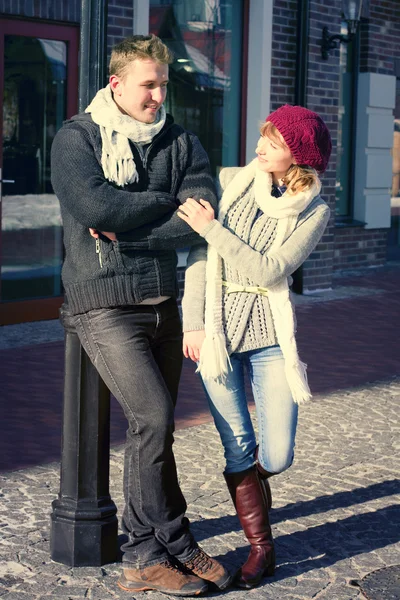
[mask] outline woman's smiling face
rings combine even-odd
[[[256,149],[256,153],[258,157],[258,163],[259,169],[265,172],[272,173],[279,179],[280,179],[284,176],[291,165],[295,162],[292,154],[290,150],[282,140],[281,144],[276,140],[265,135],[266,136],[260,136]]]

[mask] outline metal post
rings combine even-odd
[[[60,318],[65,330],[65,368],[61,476],[59,497],[52,502],[50,552],[52,560],[71,566],[99,566],[117,560],[117,538],[118,524],[116,515],[117,509],[109,494],[110,397],[109,392],[80,343],[68,308],[65,303],[60,310]],[[104,83],[106,49],[105,44],[105,0],[82,0],[79,111],[84,109]]]
[[[116,507],[109,494],[110,397],[109,392],[81,345],[67,307],[63,305],[60,311],[61,318],[65,331],[65,370],[61,478],[59,495],[52,505],[53,511],[51,517],[51,556],[53,560],[71,566],[100,566],[106,563],[115,561],[117,554],[117,525]]]
[[[79,91],[79,112],[84,111],[99,89],[105,86],[106,81],[107,39],[106,33],[107,13],[107,5],[106,0],[81,0],[81,24],[80,47],[80,68]]]
[[[299,0],[297,6],[297,41],[296,64],[295,95],[295,104],[305,107],[307,106],[307,72],[308,64],[309,22],[310,18],[309,15],[310,11],[309,0]],[[292,274],[293,280],[292,288],[295,293],[303,294],[303,267],[302,265]]]

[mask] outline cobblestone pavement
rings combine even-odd
[[[398,322],[400,313],[400,264],[392,264],[386,267],[366,270],[337,280],[332,290],[304,296],[296,296],[299,346],[301,359],[309,365],[308,374],[313,393],[328,393],[399,375],[400,339]],[[64,354],[62,326],[56,321],[0,327],[0,472],[24,468],[59,460],[62,413]],[[185,359],[175,417],[177,429],[209,422],[210,416],[202,386],[191,361]],[[126,420],[117,402],[112,397],[111,408],[111,439],[113,445],[122,443],[125,438]]]
[[[295,464],[287,472],[271,480],[274,506],[271,517],[277,549],[277,570],[274,576],[252,591],[229,589],[219,595],[234,599],[239,598],[286,600],[352,600],[364,598],[359,589],[350,583],[380,568],[400,563],[399,466],[399,437],[398,409],[400,397],[400,376],[382,382],[317,396],[301,408]],[[116,582],[121,566],[113,564],[98,568],[71,568],[52,562],[49,557],[49,515],[51,502],[58,492],[58,462],[0,475],[0,600],[128,599],[134,596],[118,590]],[[219,441],[212,423],[177,430],[175,450],[182,487],[188,502],[188,513],[195,536],[207,552],[220,558],[233,571],[247,555],[247,546],[223,482],[223,458]],[[122,449],[118,447],[111,454],[111,493],[121,513]],[[156,592],[146,592],[135,596],[160,600],[166,596]]]
[[[311,386],[315,394],[313,402],[301,408],[296,459],[292,469],[272,480],[274,504],[271,516],[277,548],[277,575],[248,593],[231,588],[220,596],[282,600],[355,600],[364,598],[358,587],[349,584],[378,569],[400,563],[399,459],[400,339],[398,333],[400,273],[399,265],[345,277],[329,292],[296,298],[301,356],[308,363]],[[59,459],[63,363],[62,328],[55,322],[0,328],[0,554],[0,600],[30,600],[134,598],[115,586],[122,565],[74,569],[52,562],[49,557],[49,520],[51,505],[59,490]],[[247,557],[247,546],[222,479],[223,459],[218,437],[211,423],[201,386],[189,361],[185,361],[178,405],[175,450],[182,487],[188,501],[188,512],[196,538],[209,553],[219,557],[233,571]],[[117,445],[124,438],[125,422],[116,401],[112,409],[111,493],[121,513],[122,449]],[[150,592],[136,595],[161,600],[162,594]]]

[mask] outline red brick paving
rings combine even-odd
[[[314,393],[320,395],[332,391],[356,386],[400,374],[400,329],[398,323],[400,312],[400,268],[392,267],[370,272],[366,275],[340,280],[340,285],[365,288],[378,289],[380,293],[326,302],[310,303],[297,307],[299,349],[302,358],[308,365],[309,381]],[[60,456],[60,442],[63,380],[63,342],[55,342],[0,351],[1,420],[0,425],[0,471],[11,470],[58,460]],[[177,429],[206,422],[210,419],[201,384],[190,361],[185,359],[176,416]],[[116,401],[112,398],[111,439],[113,444],[123,443],[125,435],[125,419]]]

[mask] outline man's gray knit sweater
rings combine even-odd
[[[131,147],[139,177],[139,181],[121,188],[105,179],[101,165],[102,144],[99,127],[92,120],[90,114],[80,114],[66,122],[56,135],[52,147],[51,155],[53,188],[60,202],[64,233],[65,258],[62,271],[62,277],[68,303],[73,315],[93,309],[137,304],[147,299],[177,295],[176,268],[177,261],[176,248],[204,243],[201,237],[177,216],[176,208],[189,197],[208,199],[216,207],[216,193],[207,155],[196,137],[174,123],[169,114],[165,125],[143,154],[137,145],[131,142]],[[89,233],[89,228],[117,233],[117,241],[112,242],[102,235],[97,242]]]

